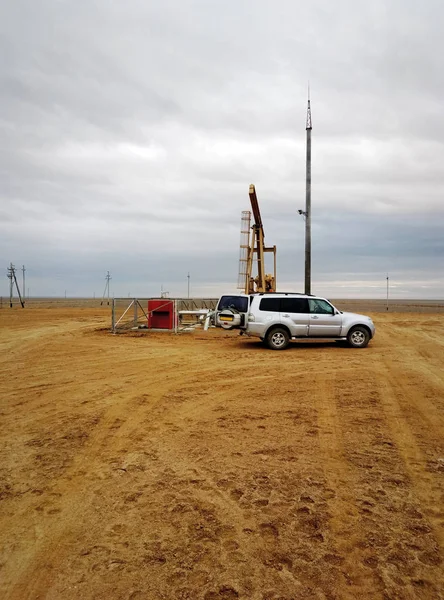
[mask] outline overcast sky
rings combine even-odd
[[[439,0],[309,0],[162,0],[0,0],[0,255],[4,270],[0,294],[8,295],[7,265],[26,266],[30,295],[102,296],[107,269],[112,273],[111,289],[115,296],[153,296],[163,289],[179,297],[187,294],[187,272],[191,274],[191,295],[212,297],[237,288],[241,210],[249,210],[248,184],[255,183],[264,223],[266,243],[278,248],[278,289],[304,291],[304,221],[297,211],[305,207],[305,130],[307,83],[310,79],[313,122],[312,143],[312,292],[329,297],[385,297],[386,275],[390,275],[392,295],[409,298],[444,298],[444,35],[444,4]]]

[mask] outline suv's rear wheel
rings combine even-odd
[[[290,341],[290,337],[287,330],[283,328],[276,327],[267,333],[266,339],[266,343],[269,348],[275,350],[282,350],[288,347]]]
[[[365,327],[357,326],[352,329],[349,333],[347,337],[348,344],[352,347],[357,348],[363,348],[367,346],[369,342],[370,338],[369,332]]]

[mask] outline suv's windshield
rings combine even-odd
[[[230,308],[234,309],[239,312],[244,313],[248,312],[248,297],[244,296],[222,296],[220,300],[217,309],[218,311]]]

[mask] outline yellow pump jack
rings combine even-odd
[[[251,234],[248,246],[245,243],[246,256],[242,260],[242,242],[241,245],[241,258],[240,277],[239,281],[244,284],[243,289],[246,294],[257,292],[263,293],[276,291],[276,246],[266,247],[264,243],[264,232],[263,225],[256,193],[255,187],[252,183],[249,188],[249,196],[253,214],[254,222],[251,228]],[[265,274],[265,253],[273,252],[273,274]],[[257,277],[252,277],[253,264],[256,260],[257,266]],[[246,263],[243,267],[241,263]]]

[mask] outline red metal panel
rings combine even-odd
[[[174,329],[174,301],[163,299],[157,299],[155,300],[148,300],[148,327],[155,329]]]

